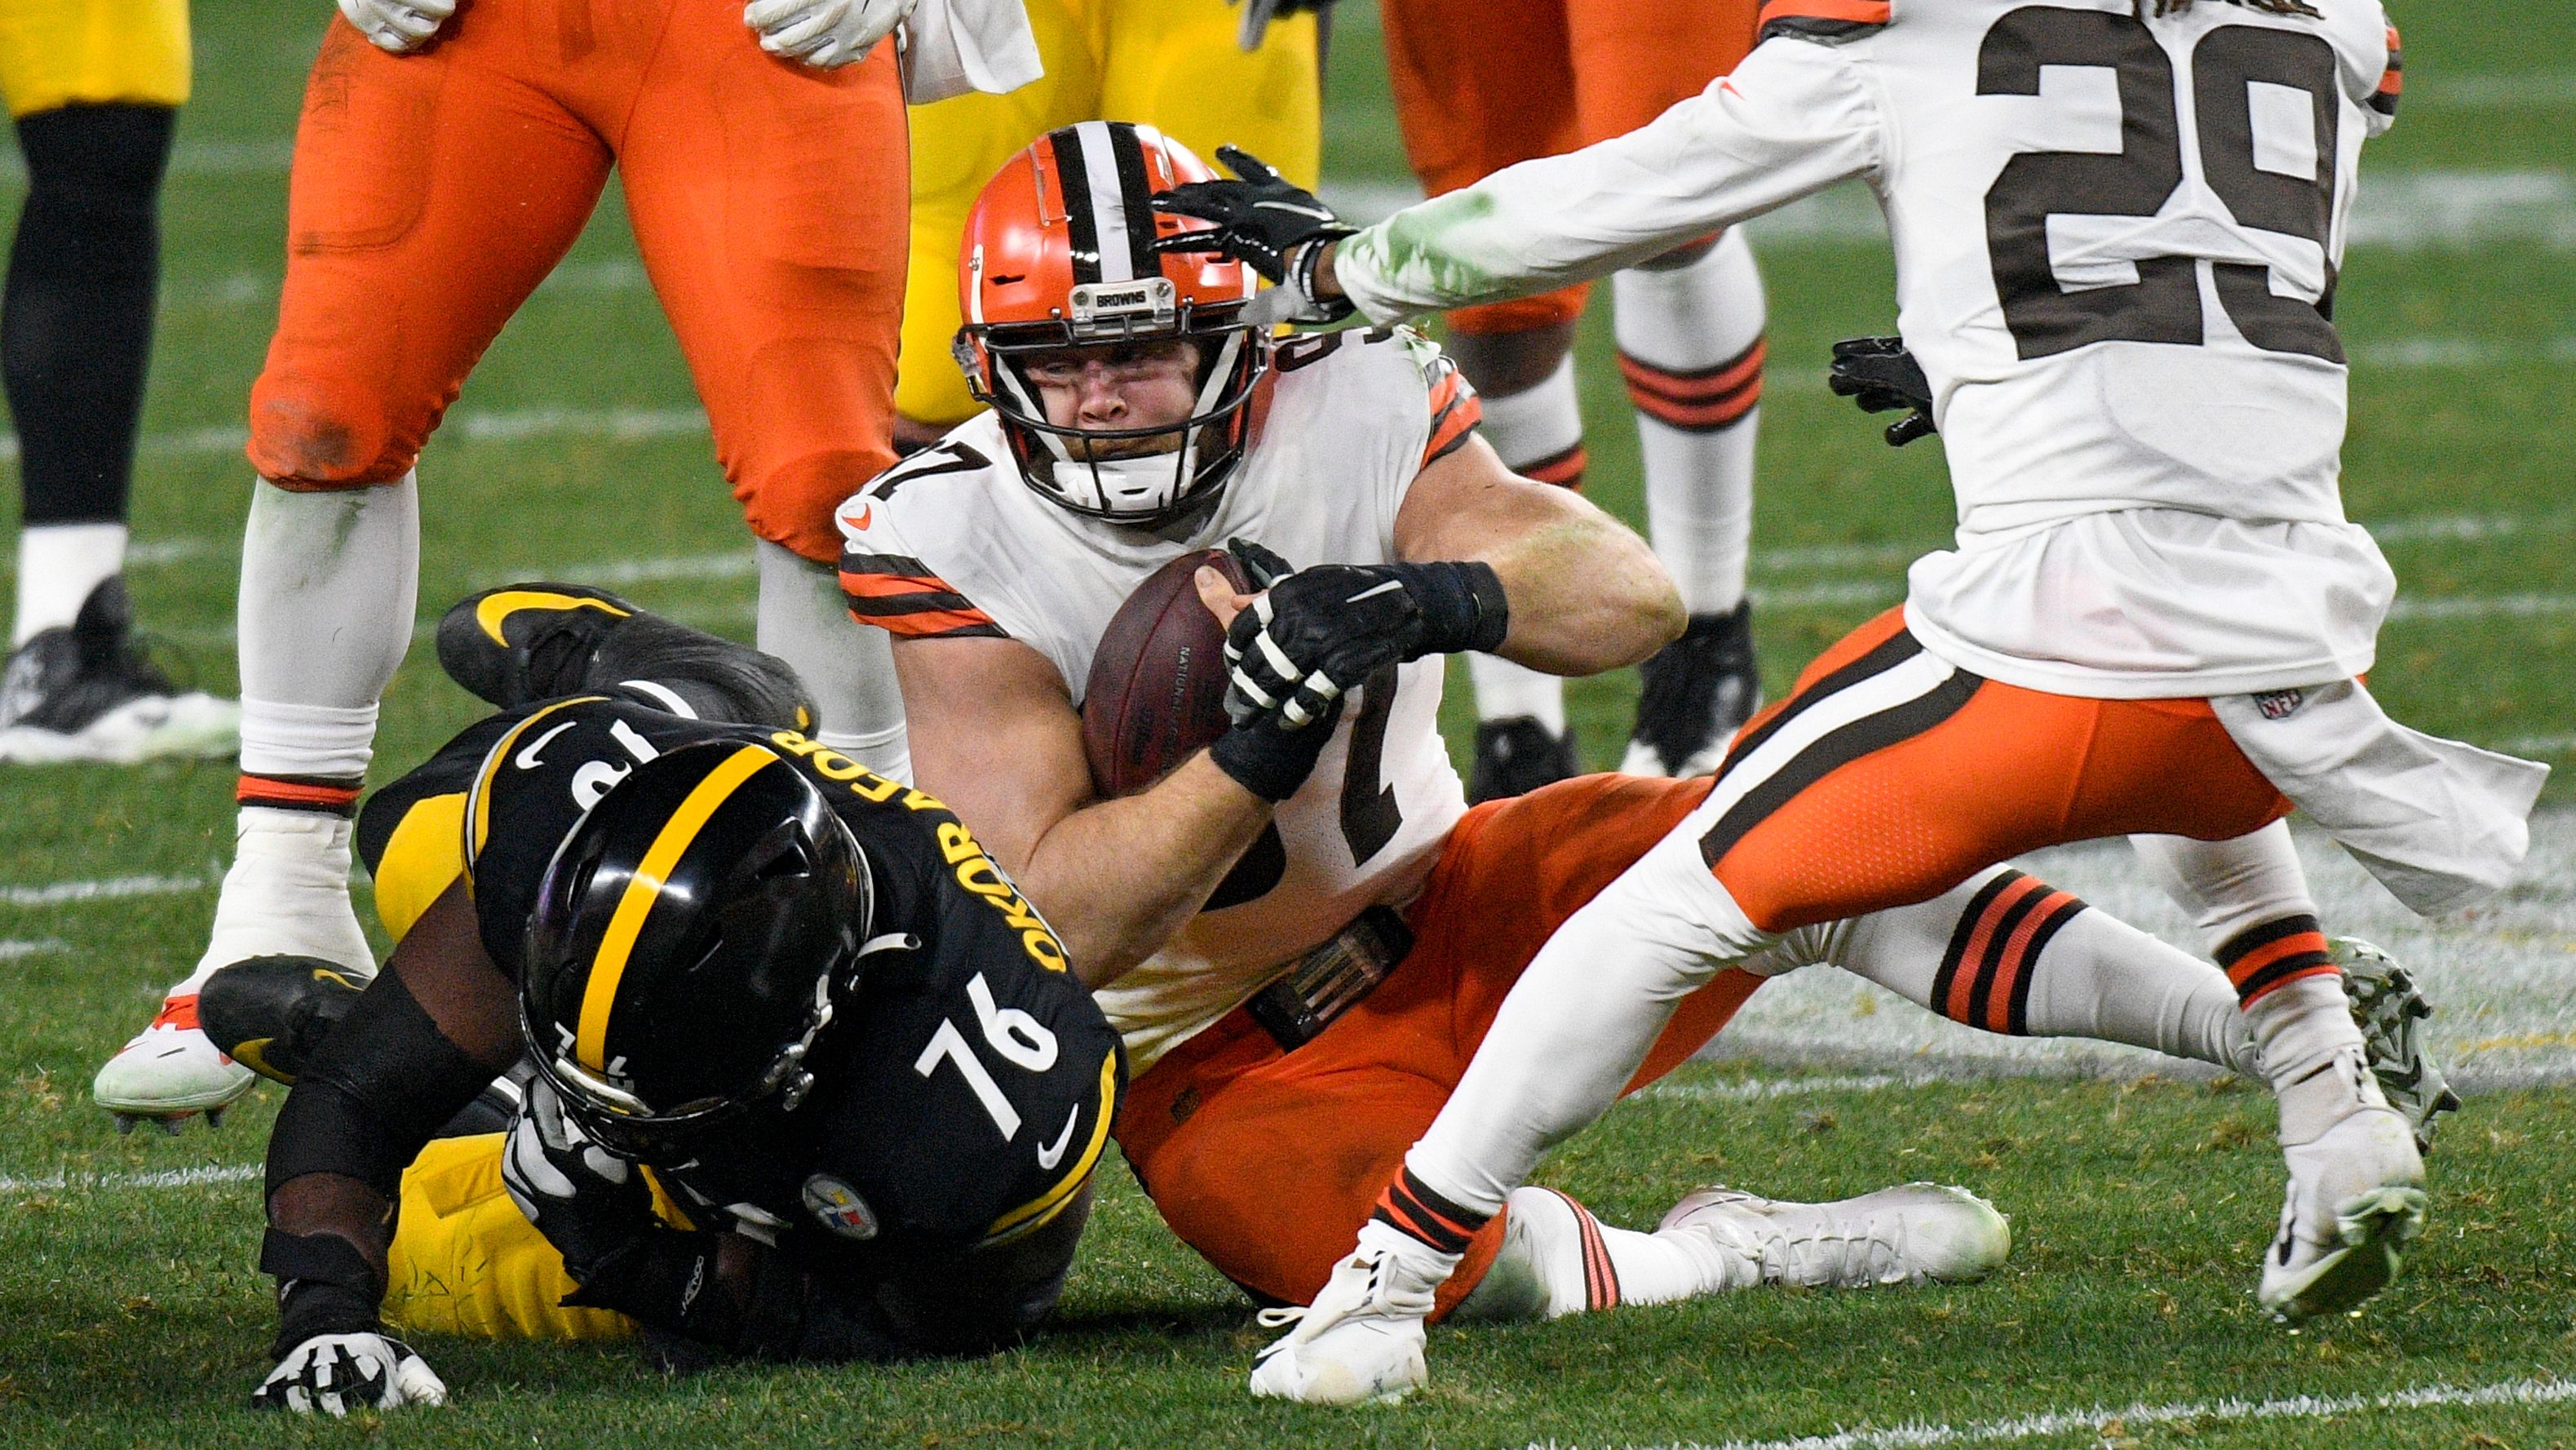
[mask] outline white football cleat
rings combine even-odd
[[[1458,1257],[1440,1253],[1374,1220],[1362,1228],[1358,1250],[1337,1265],[1311,1307],[1263,1310],[1258,1318],[1263,1327],[1294,1326],[1259,1354],[1248,1383],[1254,1396],[1340,1406],[1396,1402],[1427,1381],[1424,1325],[1434,1306],[1434,1292],[1454,1268]]]
[[[249,1091],[256,1075],[221,1052],[198,1025],[196,993],[167,997],[159,1014],[101,1068],[93,1082],[94,1100],[115,1115],[119,1133],[130,1133],[139,1119],[156,1119],[166,1132],[177,1133],[182,1118],[203,1111],[210,1127],[219,1126],[222,1109]]]
[[[1703,1237],[1720,1251],[1758,1268],[1760,1282],[1806,1287],[1847,1287],[1926,1282],[1969,1282],[1986,1276],[2006,1261],[2012,1244],[2008,1219],[1987,1202],[1965,1189],[1915,1182],[1840,1201],[1812,1204],[1770,1200],[1715,1185],[1685,1196],[1664,1218],[1658,1231],[1688,1230]]]
[[[2412,1129],[2403,1115],[2386,1106],[2364,1104],[2308,1143],[2283,1148],[2290,1176],[2279,1232],[2264,1260],[2257,1299],[2279,1322],[2292,1323],[2335,1312],[2354,1312],[2399,1276],[2407,1246],[2421,1233],[2427,1203],[2422,1162]]]
[[[119,1119],[120,1131],[130,1131],[133,1118],[158,1118],[173,1132],[176,1119],[229,1104],[249,1090],[255,1074],[226,1056],[197,1025],[198,987],[219,969],[249,959],[287,955],[338,965],[349,982],[362,986],[374,976],[374,954],[355,916],[347,888],[352,822],[334,815],[271,810],[256,813],[254,825],[238,832],[235,861],[225,877],[208,946],[188,979],[171,989],[160,1014],[101,1069],[93,1084],[93,1097]]]
[[[1462,1321],[1522,1321],[1550,1319],[1612,1307],[1619,1301],[1618,1281],[1598,1221],[1580,1203],[1553,1189],[1525,1186],[1508,1195],[1503,1238],[1493,1261],[1472,1292],[1455,1307],[1452,1318]]]

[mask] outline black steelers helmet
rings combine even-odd
[[[542,880],[526,937],[520,1003],[526,1046],[572,1118],[612,1153],[640,1160],[678,1152],[702,1130],[767,1101],[792,1111],[811,1086],[805,1056],[851,990],[874,904],[869,865],[849,830],[810,781],[764,744],[711,742],[675,749],[636,767],[592,807],[558,848]]]

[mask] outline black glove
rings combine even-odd
[[[1273,714],[1285,728],[1301,728],[1319,716],[1327,705],[1383,667],[1435,654],[1493,650],[1508,632],[1508,604],[1495,570],[1484,562],[1440,562],[1372,565],[1318,565],[1275,582],[1233,620],[1225,649],[1231,670],[1226,700],[1229,717],[1239,726]]]
[[[1276,712],[1265,712],[1247,724],[1235,724],[1210,747],[1210,760],[1245,789],[1273,804],[1285,800],[1303,786],[1332,736],[1343,702],[1338,695],[1304,728],[1281,725]]]
[[[1278,287],[1284,298],[1271,300],[1263,311],[1272,321],[1333,322],[1349,316],[1354,308],[1346,298],[1318,299],[1313,295],[1313,268],[1321,254],[1321,244],[1355,232],[1313,194],[1285,180],[1261,160],[1233,146],[1220,146],[1216,158],[1242,179],[1186,183],[1154,196],[1150,203],[1157,212],[1203,219],[1216,225],[1162,236],[1153,245],[1157,254],[1221,254],[1249,265]]]
[[[502,1166],[503,1183],[515,1203],[563,1258],[566,1270],[577,1283],[588,1283],[600,1265],[649,1236],[659,1223],[639,1170],[604,1151],[563,1114],[554,1089],[541,1077],[527,1083],[518,1118],[507,1139]]]
[[[1909,408],[1908,415],[1889,425],[1884,434],[1889,446],[1900,447],[1937,431],[1931,413],[1933,402],[1927,377],[1898,336],[1847,339],[1833,344],[1828,383],[1834,394],[1853,398],[1864,411],[1875,413]]]

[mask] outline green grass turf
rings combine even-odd
[[[1599,1444],[1800,1434],[1920,1417],[1954,1424],[2070,1407],[2481,1384],[2576,1370],[2565,1243],[2576,1099],[2559,1092],[2483,1099],[2435,1159],[2436,1230],[2409,1279],[2364,1321],[2291,1338],[2258,1321],[2247,1293],[2278,1190],[2259,1100],[2192,1089],[2017,1083],[1725,1104],[1672,1100],[1623,1109],[1547,1170],[1621,1223],[1649,1222],[1684,1187],[1712,1176],[1798,1195],[1850,1192],[1918,1174],[1971,1183],[2015,1214],[2022,1248],[1999,1281],[1971,1288],[1862,1295],[1770,1295],[1434,1341],[1436,1388],[1404,1412],[1338,1416],[1250,1404],[1239,1385],[1258,1336],[1228,1289],[1167,1235],[1119,1172],[1052,1336],[996,1363],[883,1372],[741,1371],[665,1386],[617,1351],[425,1343],[460,1396],[451,1414],[345,1429],[247,1421],[236,1413],[270,1332],[252,1186],[0,1193],[0,1444],[458,1443],[1099,1444]],[[2484,597],[2571,591],[2576,402],[2568,351],[2576,293],[2564,252],[2516,244],[2352,254],[2339,319],[2358,357],[2347,487],[2355,516],[2377,521],[2463,515],[2510,521],[2510,533],[2389,544],[2409,596]],[[156,437],[236,425],[265,344],[284,239],[282,150],[323,14],[319,5],[199,0],[199,85],[168,194],[167,282],[146,429]],[[218,1137],[115,1140],[85,1097],[90,1072],[194,958],[212,896],[205,891],[36,908],[0,903],[0,942],[60,944],[0,964],[0,1178],[254,1163],[276,1093],[264,1089]],[[1755,582],[1774,594],[1837,586],[1896,597],[1898,561],[1785,569],[1762,564],[1765,549],[1938,543],[1951,507],[1933,449],[1891,453],[1815,384],[1830,340],[1890,324],[1886,256],[1870,244],[1765,246],[1774,322]],[[700,436],[473,442],[450,430],[424,461],[426,615],[471,586],[609,561],[739,550],[742,532]],[[2464,6],[2409,14],[2407,119],[2370,157],[2368,176],[2427,169],[2567,171],[2565,77],[2576,68],[2576,18],[2564,7],[2521,7],[2507,26]],[[144,873],[203,877],[229,854],[229,766],[168,764],[137,770],[0,770],[0,887]],[[485,359],[458,412],[689,407],[692,393],[648,295],[596,284],[634,254],[614,192],[572,258],[580,284],[543,290]],[[2373,684],[2405,719],[2482,741],[2565,735],[2576,720],[2576,614],[2393,621]],[[145,458],[135,516],[141,542],[203,541],[204,553],[134,571],[147,621],[177,637],[209,685],[229,690],[232,577],[249,472],[236,453],[162,450]],[[2111,1443],[2546,1445],[2571,1441],[2563,1404],[2140,1427]],[[1403,169],[1365,4],[1347,0],[1336,36],[1329,160],[1337,175],[1398,182]],[[1635,446],[1597,312],[1583,340],[1595,498],[1635,519]],[[389,698],[377,778],[408,768],[472,713],[419,650]],[[1763,609],[1763,664],[1771,686],[1877,606],[1862,598]],[[749,581],[721,576],[631,585],[640,601],[737,634],[749,629]],[[1635,685],[1626,673],[1573,688],[1593,761],[1615,760]],[[2538,78],[2519,109],[2443,104],[2447,76]],[[2428,339],[2486,348],[2462,366],[2400,369],[2369,358]]]

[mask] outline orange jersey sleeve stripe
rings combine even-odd
[[[1432,424],[1421,462],[1425,467],[1463,444],[1482,419],[1481,401],[1473,391],[1465,387],[1459,375],[1452,373],[1443,378],[1431,395]]]

